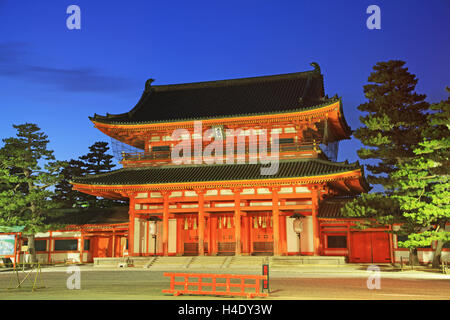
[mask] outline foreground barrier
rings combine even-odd
[[[233,296],[246,296],[247,298],[258,297],[267,297],[268,293],[259,292],[261,288],[260,284],[261,280],[268,280],[266,275],[240,275],[218,274],[183,273],[164,273],[164,276],[170,277],[170,289],[161,290],[164,293],[170,293],[176,296],[183,294],[214,295]],[[176,278],[182,278],[182,281],[176,281]],[[231,282],[237,278],[238,282]],[[190,281],[191,278],[195,278],[194,281]],[[250,288],[251,292],[245,291]],[[248,283],[248,281],[252,281],[252,283]],[[235,287],[239,290],[234,290]]]
[[[41,275],[41,267],[40,263],[20,263],[15,266],[11,275],[8,287],[7,289],[17,289],[22,287],[27,279],[32,283],[32,290],[33,292],[39,289],[45,288]],[[17,282],[16,287],[13,283]],[[22,274],[22,279],[20,278]]]

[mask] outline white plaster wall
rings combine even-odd
[[[312,252],[314,251],[313,244],[313,220],[312,216],[308,216],[304,218],[303,225],[303,231],[301,234],[301,246],[302,252]]]
[[[144,252],[145,248],[145,221],[142,219],[135,218],[134,231],[134,240],[133,242],[134,246],[133,250],[135,254],[141,253]]]
[[[423,263],[431,263],[433,259],[434,253],[434,251],[421,251],[419,248],[418,253],[418,257],[420,262]],[[403,261],[407,263],[407,262],[409,258],[409,251],[403,251],[395,250],[394,252],[394,256],[395,262],[400,263],[401,257],[403,257]],[[446,261],[450,261],[450,251],[442,251],[441,254],[441,260]]]
[[[169,219],[169,228],[168,247],[168,252],[171,253],[176,253],[177,235],[177,223],[176,219]]]
[[[54,232],[52,233],[52,237],[79,237],[81,236],[81,232],[70,232],[64,231],[66,232]]]
[[[284,217],[286,220],[286,226],[287,246],[287,252],[298,252],[298,239],[297,235],[294,231],[293,229],[293,225],[294,219],[288,217]]]

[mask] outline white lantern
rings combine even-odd
[[[150,235],[155,236],[156,234],[156,221],[152,221],[149,225],[149,231]]]
[[[293,228],[295,233],[300,234],[303,230],[303,219],[301,218],[296,218],[293,223]]]

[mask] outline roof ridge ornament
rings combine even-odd
[[[151,78],[147,80],[145,84],[145,91],[150,91],[151,89],[151,84],[156,80],[152,78]]]
[[[321,71],[319,64],[316,62],[311,62],[310,65],[314,67],[314,71],[319,73],[320,75]]]

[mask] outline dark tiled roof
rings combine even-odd
[[[248,78],[169,85],[151,86],[152,79],[147,81],[145,91],[136,106],[129,112],[123,114],[102,116],[96,115],[90,120],[106,123],[123,124],[150,123],[165,121],[201,119],[213,117],[273,113],[307,109],[323,104],[326,100],[324,96],[323,77],[318,66],[312,71]]]
[[[60,209],[56,209],[52,211],[46,221],[49,224],[75,225],[96,224],[107,224],[124,223],[129,221],[128,210],[129,212],[129,206],[116,206],[118,207],[104,208],[80,208]]]
[[[275,175],[261,175],[261,167],[266,167],[269,165],[255,164],[228,164],[206,165],[178,166],[153,167],[137,168],[125,168],[113,171],[109,173],[88,176],[84,177],[74,178],[73,183],[97,185],[130,185],[155,184],[185,182],[224,181],[241,180],[271,179],[284,178],[316,176],[350,171],[362,168],[357,163],[353,164],[332,162],[320,159],[303,159],[299,160],[280,161],[278,170]]]
[[[323,218],[346,218],[342,215],[341,211],[341,207],[342,209],[346,203],[354,199],[354,197],[336,197],[334,198],[325,199],[325,200],[319,204],[319,208],[318,217]]]

